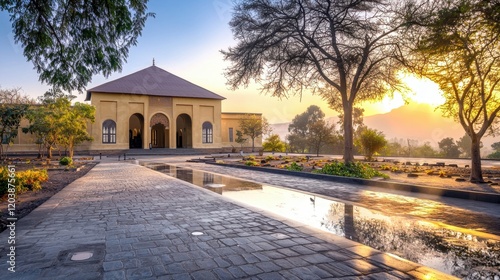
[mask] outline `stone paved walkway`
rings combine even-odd
[[[1,233],[0,279],[239,279],[243,278],[266,279],[454,279],[431,269],[392,257],[351,241],[251,209],[230,202],[220,196],[168,176],[137,165],[121,163],[100,163],[86,175],[71,184],[16,224],[16,273],[7,271],[7,242],[9,231]],[[82,256],[87,251],[94,255],[88,260],[75,261],[70,258]],[[203,235],[191,235],[201,231]]]

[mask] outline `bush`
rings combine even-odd
[[[286,167],[287,170],[292,171],[302,171],[303,169],[304,168],[300,165],[299,165],[295,162],[294,161],[291,165]]]
[[[59,162],[61,166],[62,165],[66,166],[68,165],[72,165],[73,161],[72,158],[68,157],[64,157],[62,158],[61,158]]]
[[[268,161],[272,161],[277,159],[273,156],[271,155],[267,155],[269,156],[266,156],[265,160]]]
[[[257,158],[255,156],[251,155],[249,155],[246,159],[249,161],[253,161]]]
[[[17,176],[19,177],[19,182],[23,189],[24,187],[24,192],[27,188],[36,191],[41,190],[41,183],[47,181],[48,179],[48,175],[47,170],[43,169],[42,170],[38,170],[32,169],[33,170],[29,170],[18,172]]]
[[[488,155],[487,158],[492,159],[500,159],[500,151],[497,151],[493,153]]]
[[[341,176],[361,178],[365,179],[369,179],[374,177],[378,177],[389,178],[389,176],[374,169],[367,165],[358,162],[349,164],[345,164],[341,162],[334,162],[329,164],[325,164],[325,165],[322,169],[314,171],[316,173]]]
[[[13,184],[16,188],[16,193],[18,194],[23,193],[30,189],[36,191],[41,190],[41,183],[48,180],[48,175],[47,171],[43,169],[42,170],[30,169],[32,170],[20,171],[16,171]],[[6,194],[8,190],[8,184],[9,174],[8,169],[4,167],[0,167],[0,197]]]
[[[258,162],[257,164],[257,162],[252,160],[249,160],[245,162],[245,165],[250,166],[260,166]]]

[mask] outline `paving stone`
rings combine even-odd
[[[119,270],[117,271],[112,271],[104,272],[103,277],[104,280],[121,280],[125,279],[125,273],[123,270]]]
[[[282,269],[282,268],[275,263],[270,261],[266,261],[268,262],[261,262],[254,264],[263,271],[265,272],[269,272],[278,271]]]
[[[219,268],[215,268],[213,271],[218,277],[219,279],[223,280],[227,280],[234,279],[234,276],[226,269],[218,267]]]
[[[233,278],[243,278],[248,276],[242,269],[237,266],[233,266],[226,269],[235,277]]]
[[[104,262],[103,264],[103,267],[104,271],[108,271],[117,270],[123,268],[123,263],[120,261],[112,261],[108,262]]]
[[[362,272],[363,274],[367,274],[379,272],[383,270],[383,269],[368,262],[364,260],[360,259],[351,259],[353,260],[349,260],[342,262],[345,264],[353,268],[358,271]]]
[[[215,274],[210,271],[206,270],[200,270],[202,271],[197,271],[190,274],[193,279],[196,280],[217,280],[218,278]]]
[[[285,279],[287,279],[283,277],[283,276],[276,272],[271,272],[269,273],[265,273],[257,275],[258,279],[265,280],[270,280]]]
[[[218,267],[218,265],[214,260],[210,259],[200,259],[202,260],[197,260],[195,261],[196,265],[202,269],[209,270],[213,269]]]
[[[127,269],[126,271],[127,279],[143,279],[147,277],[150,277],[154,274],[153,273],[150,267],[139,267],[141,268]]]

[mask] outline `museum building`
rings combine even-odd
[[[84,150],[93,151],[166,148],[173,149],[192,148],[199,149],[238,148],[239,144],[235,142],[240,120],[247,114],[262,116],[260,113],[221,113],[221,103],[226,98],[194,84],[162,69],[154,65],[147,68],[87,90],[86,95],[86,101],[96,108],[95,117],[95,122],[89,125],[88,130],[94,141],[78,145],[75,150],[80,151]],[[10,151],[36,149],[32,135],[19,133],[14,145]],[[256,147],[261,146],[263,138],[259,137],[255,142]],[[246,146],[252,141],[247,141]]]

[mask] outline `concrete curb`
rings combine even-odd
[[[231,164],[211,162],[206,161],[207,164],[251,170],[283,175],[287,175],[305,178],[316,179],[328,181],[362,185],[366,186],[379,187],[388,189],[435,195],[439,196],[463,199],[500,204],[500,194],[458,190],[409,184],[375,180],[355,178],[339,176],[320,174],[283,170],[285,169],[278,169]]]

